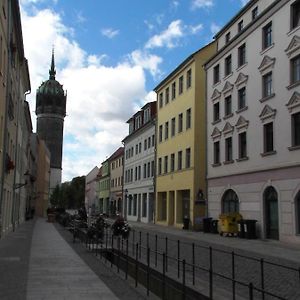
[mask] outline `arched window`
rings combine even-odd
[[[270,186],[268,187],[267,187],[264,193],[264,199],[265,221],[265,228],[266,238],[271,239],[279,239],[279,228],[278,207],[278,195],[274,187]]]
[[[239,200],[237,195],[231,188],[224,193],[222,200],[222,212],[224,213],[235,212],[239,212]]]

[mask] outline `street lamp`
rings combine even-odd
[[[25,178],[26,178],[24,183],[16,183],[13,185],[13,189],[15,190],[20,188],[28,184],[28,180],[27,177],[29,178],[30,182],[34,183],[33,182],[37,179],[31,174],[30,174],[28,170],[24,173]]]
[[[126,188],[124,191],[125,200],[124,207],[124,219],[127,220],[127,203],[128,191]]]

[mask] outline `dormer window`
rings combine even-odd
[[[141,127],[142,123],[142,119],[140,115],[136,117],[135,120],[135,130],[136,130]]]
[[[134,124],[132,120],[129,124],[129,134],[131,134],[132,133],[134,129]]]
[[[258,7],[255,7],[252,11],[252,20],[256,19],[258,15]]]
[[[150,107],[148,107],[144,112],[144,124],[148,122],[150,119],[151,118]]]
[[[241,20],[238,24],[238,32],[242,31],[243,27],[243,20]]]

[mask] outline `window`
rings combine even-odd
[[[230,189],[226,191],[222,198],[222,212],[224,213],[239,212],[239,200],[237,194],[231,189]]]
[[[252,20],[256,19],[258,15],[258,7],[255,7],[252,11]]]
[[[172,118],[171,123],[171,135],[172,137],[175,136],[176,122],[175,118],[176,117]]]
[[[263,91],[262,90],[263,94],[263,98],[268,97],[272,95],[272,72],[270,72],[268,73],[262,77]]]
[[[182,151],[179,151],[178,154],[178,170],[181,170],[182,168]]]
[[[219,120],[220,119],[220,115],[219,102],[218,102],[214,104],[213,109],[213,121],[215,122]]]
[[[300,55],[298,55],[298,56],[292,59],[291,62],[291,84],[295,83],[299,81],[300,81]]]
[[[291,5],[291,29],[298,27],[300,24],[300,1],[298,0]]]
[[[152,147],[156,146],[155,145],[155,135],[152,135]]]
[[[178,133],[181,133],[183,129],[183,114],[181,114],[183,113],[179,114],[178,119]]]
[[[140,115],[136,117],[135,120],[135,129],[137,129],[141,127],[142,123],[142,119]]]
[[[162,108],[163,106],[163,93],[160,93],[159,96],[159,108]]]
[[[151,161],[151,177],[155,176],[154,175],[154,161]]]
[[[246,132],[243,132],[238,135],[239,141],[239,159],[242,159],[247,157],[247,147]]]
[[[225,98],[225,117],[231,115],[232,113],[232,100],[231,95]]]
[[[179,94],[182,94],[183,90],[183,76],[180,76],[179,79]]]
[[[159,158],[158,163],[158,175],[161,175],[162,169],[162,160],[163,159]]]
[[[213,68],[213,78],[214,76],[213,80],[214,84],[218,83],[220,80],[220,71],[219,64],[217,65]]]
[[[170,165],[171,170],[169,171],[174,172],[175,168],[175,155],[173,152],[171,155],[171,163],[170,161],[171,167]]]
[[[214,164],[220,164],[220,142],[218,141],[216,142],[214,142]]]
[[[190,68],[187,72],[186,83],[186,87],[187,89],[191,87],[192,81],[192,71]]]
[[[167,140],[169,136],[169,124],[167,121],[165,124],[165,140]]]
[[[133,205],[133,215],[136,216],[137,214],[137,194],[134,194]]]
[[[229,31],[225,36],[225,44],[228,44],[230,40],[230,37],[231,35]]]
[[[148,162],[147,165],[147,178],[151,177],[150,176],[151,171],[150,168],[151,164],[150,166],[150,162]]]
[[[265,49],[271,46],[272,44],[272,22],[268,23],[264,28],[263,26],[263,49]]]
[[[141,153],[142,145],[141,141],[139,144],[139,153]]]
[[[151,146],[151,137],[148,137],[148,150]]]
[[[243,20],[241,20],[238,24],[238,32],[240,32],[243,28]]]
[[[273,122],[264,125],[264,151],[265,153],[274,151],[273,138]]]
[[[163,129],[161,124],[159,127],[159,142],[162,142],[162,137]]]
[[[226,57],[225,60],[225,76],[226,76],[232,73],[232,64],[231,55],[230,55]]]
[[[292,146],[300,146],[300,112],[299,112],[292,115]]]
[[[143,178],[146,178],[147,174],[147,164],[144,164],[143,173]]]
[[[191,127],[191,109],[189,108],[186,112],[186,129],[192,128]]]
[[[246,44],[241,45],[238,49],[238,67],[239,67],[245,64],[246,62]]]
[[[138,166],[138,178],[140,181],[141,177],[141,166]]]
[[[143,193],[142,196],[142,217],[146,217],[147,215],[147,193]]]
[[[227,162],[231,162],[232,160],[232,137],[230,137],[225,139],[225,161]]]
[[[246,107],[246,88],[244,87],[238,90],[238,110],[240,110]]]
[[[135,181],[137,181],[138,177],[138,169],[139,168],[135,167]]]
[[[186,168],[190,168],[191,166],[191,150],[192,149],[188,148],[186,150],[185,166]]]
[[[164,159],[164,173],[168,173],[168,156],[165,156]]]
[[[169,88],[170,87],[166,88],[165,93],[165,104],[168,104],[169,102]]]
[[[144,142],[144,152],[147,148],[147,139],[145,139]]]
[[[151,116],[150,112],[150,108],[147,108],[144,112],[144,124],[149,121]]]
[[[175,99],[176,95],[176,82],[173,82],[172,85],[172,100]]]

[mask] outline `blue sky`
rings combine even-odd
[[[20,0],[25,54],[29,62],[32,92],[28,98],[35,131],[35,91],[43,81],[48,79],[52,48],[54,44],[57,73],[56,79],[67,89],[67,116],[65,120],[63,166],[63,181],[70,180],[74,177],[88,174],[95,166],[100,166],[102,161],[109,156],[121,145],[121,141],[128,133],[127,119],[139,109],[144,103],[155,100],[154,87],[188,56],[211,41],[215,33],[233,17],[247,1],[242,0],[73,0]]]

